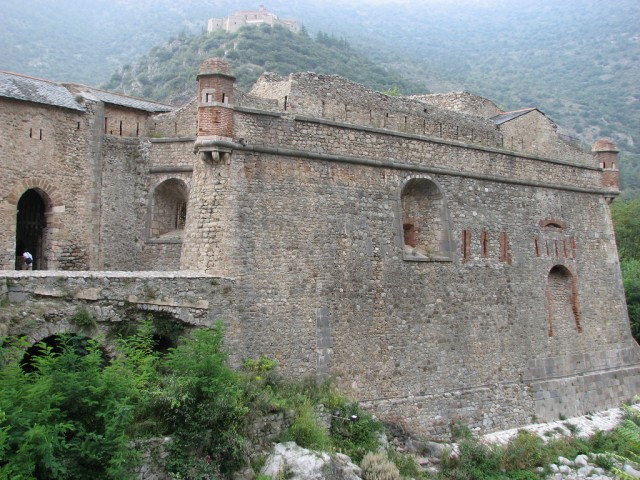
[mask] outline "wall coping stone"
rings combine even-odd
[[[160,137],[158,138],[148,138],[148,140],[152,143],[169,143],[190,142],[194,142],[196,139],[196,137]]]
[[[149,173],[178,173],[182,172],[187,173],[193,173],[193,166],[186,166],[164,165],[160,165],[158,166],[154,166],[149,168]]]
[[[170,271],[78,271],[34,270],[30,271],[8,270],[0,270],[0,278],[13,278],[17,279],[22,278],[55,278],[57,277],[66,278],[138,278],[142,279],[147,278],[218,278],[232,280],[232,278],[224,277],[217,275],[213,275],[202,272],[190,270]]]
[[[249,107],[245,107],[235,106],[234,110],[239,112],[252,114],[269,116],[278,117],[282,117],[286,115],[282,112],[276,112],[258,109]]]

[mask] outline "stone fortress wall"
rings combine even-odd
[[[283,78],[265,74],[247,95],[234,90],[232,73],[224,61],[210,60],[201,67],[199,98],[183,108],[169,112],[138,111],[127,124],[144,115],[147,136],[122,136],[105,127],[104,118],[121,107],[83,99],[84,113],[64,113],[94,126],[78,159],[97,186],[75,187],[80,201],[99,206],[98,219],[84,224],[87,252],[97,252],[83,265],[65,266],[67,270],[157,270],[129,274],[132,282],[152,282],[147,276],[162,278],[180,293],[184,275],[201,276],[198,293],[185,284],[186,295],[216,305],[200,309],[200,326],[224,319],[233,364],[265,354],[277,360],[284,374],[335,379],[339,386],[386,419],[396,421],[412,431],[444,439],[452,419],[488,431],[610,407],[639,392],[640,353],[630,333],[608,203],[618,194],[615,144],[602,142],[586,153],[557,134],[554,123],[536,109],[504,113],[489,101],[466,93],[412,98],[386,96],[340,78],[306,73]],[[41,302],[64,315],[83,304],[95,310],[103,328],[112,320],[99,313],[111,295],[47,294],[46,282],[75,283],[74,271],[54,279],[46,272],[6,272],[3,296],[36,315]],[[1,98],[6,106],[0,118],[26,119],[32,108],[57,109]],[[15,232],[15,206],[0,197],[9,233],[0,246],[10,253]],[[82,273],[90,287],[105,292],[118,274]],[[159,293],[156,308],[181,318],[168,299],[178,293]],[[3,166],[17,155],[33,155],[27,143],[23,150],[2,148]],[[6,189],[21,194],[27,186],[17,172]],[[66,155],[56,152],[57,169],[65,169]],[[74,227],[75,217],[64,217],[63,229]],[[58,201],[66,208],[70,192]]]
[[[288,29],[295,33],[300,32],[300,25],[298,21],[294,19],[280,19],[274,14],[267,11],[264,5],[260,5],[259,10],[249,11],[238,11],[225,18],[210,18],[207,23],[207,31],[211,32],[219,30],[223,30],[227,32],[235,32],[245,26],[250,26],[267,25],[271,26],[278,25]]]

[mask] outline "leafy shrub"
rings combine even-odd
[[[542,438],[527,431],[521,430],[516,436],[511,439],[504,449],[503,454],[503,469],[510,471],[532,469],[536,467],[543,467],[550,463],[551,459],[544,447],[544,442]]]
[[[388,453],[390,460],[395,464],[399,471],[402,478],[419,478],[421,474],[420,470],[413,456],[409,455],[401,454],[394,450],[390,450]]]
[[[125,363],[116,361],[106,367],[98,342],[90,341],[86,352],[79,353],[68,337],[62,337],[60,353],[54,353],[53,347],[40,343],[40,354],[31,358],[32,371],[26,373],[21,367],[18,352],[5,357],[6,362],[0,372],[0,450],[3,454],[0,460],[0,478],[70,478],[77,479],[94,478],[117,479],[130,478],[129,469],[136,459],[136,453],[131,450],[125,431],[133,419],[128,400],[135,396],[134,376]]]
[[[363,480],[400,480],[401,476],[399,470],[393,462],[387,458],[386,453],[382,452],[369,452],[362,459],[361,465]]]
[[[445,478],[460,479],[497,480],[510,478],[502,473],[502,449],[496,445],[485,445],[466,428],[459,428],[459,433],[462,437],[458,444],[459,451],[457,456],[445,455],[442,460],[442,473]]]
[[[328,434],[324,428],[320,426],[314,414],[312,406],[307,400],[296,407],[296,416],[294,421],[290,428],[283,434],[282,441],[288,441],[292,440],[302,447],[314,450],[324,450],[328,448],[330,444],[330,440]]]
[[[234,471],[245,463],[246,441],[240,433],[244,417],[248,411],[238,375],[226,365],[227,352],[222,349],[224,328],[220,322],[212,328],[195,330],[191,338],[183,338],[180,346],[170,351],[167,356],[164,367],[166,371],[160,389],[155,393],[156,405],[155,412],[159,413],[167,428],[167,433],[173,436],[171,465],[177,469],[190,457],[198,458],[204,461],[206,473],[216,475],[218,467],[222,473]]]
[[[344,398],[337,406],[338,415],[332,416],[330,431],[331,440],[334,447],[352,458],[354,462],[359,463],[368,452],[373,452],[379,449],[379,435],[384,429],[382,423],[369,414],[360,410],[356,403],[348,403]]]
[[[96,324],[96,320],[86,309],[82,308],[78,310],[77,309],[76,313],[69,318],[69,321],[73,324],[79,327],[94,327]]]

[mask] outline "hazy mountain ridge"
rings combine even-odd
[[[396,88],[409,93],[423,92],[425,87],[409,81],[360,55],[351,48],[345,40],[321,33],[314,39],[305,33],[296,34],[280,27],[272,28],[266,25],[258,28],[246,27],[234,33],[219,32],[205,33],[199,35],[181,34],[164,45],[155,47],[136,61],[119,69],[103,87],[109,89],[179,105],[191,99],[195,94],[195,79],[198,68],[204,59],[214,56],[225,57],[232,65],[238,87],[247,91],[264,71],[279,73],[284,76],[297,71],[313,71],[317,73],[337,74],[380,91]]]
[[[425,86],[421,90],[441,91],[466,90],[489,98],[507,110],[531,106],[539,107],[570,134],[577,136],[588,145],[597,137],[610,136],[627,152],[640,153],[640,81],[640,3],[635,0],[600,1],[596,0],[510,0],[439,2],[433,0],[396,2],[392,4],[361,1],[357,5],[330,0],[320,3],[273,0],[265,6],[280,16],[298,18],[313,36],[319,30],[347,39],[355,51],[365,54],[377,67],[403,74],[409,85]],[[96,85],[105,82],[113,71],[181,32],[201,34],[209,17],[223,17],[238,9],[255,9],[259,5],[252,1],[211,0],[197,1],[144,0],[139,2],[93,0],[90,4],[68,0],[25,0],[19,3],[0,0],[4,15],[0,23],[4,27],[0,42],[0,68],[62,81],[76,81]],[[253,61],[244,67],[255,76],[258,70],[272,66]],[[194,73],[198,66],[185,62],[181,76]],[[638,176],[638,162],[625,161],[623,168],[633,167]],[[149,53],[132,65],[143,65]],[[293,60],[292,69],[300,63]],[[224,48],[222,54],[234,49]]]

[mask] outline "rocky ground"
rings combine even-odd
[[[624,412],[620,407],[604,411],[554,422],[529,425],[521,428],[491,433],[482,437],[486,442],[493,443],[505,444],[520,430],[527,430],[545,439],[554,438],[565,435],[574,435],[588,437],[599,431],[609,431],[615,428],[621,420]],[[587,479],[596,480],[615,479],[616,477],[593,464],[590,458],[585,455],[579,455],[574,459],[559,457],[556,463],[550,465],[553,474],[548,479],[558,480],[563,479],[570,480]],[[640,478],[640,473],[628,465],[624,465],[624,472],[634,478]],[[640,408],[640,404],[636,404],[633,408]]]
[[[526,430],[537,435],[546,440],[571,435],[589,437],[599,431],[609,431],[615,428],[621,420],[624,412],[620,407],[609,410],[553,422],[533,424],[508,430],[490,433],[482,436],[482,440],[487,443],[495,443],[504,445],[521,430]],[[578,455],[574,460],[560,457],[550,466],[552,473],[547,480],[577,480],[581,479],[600,480],[613,479],[618,478],[596,466],[587,455]],[[440,461],[440,456],[444,448],[451,448],[455,453],[457,445],[449,445],[430,443],[427,449],[428,454],[416,459],[424,470],[436,472]],[[396,437],[392,442],[399,451],[407,453],[415,453],[417,449],[413,447],[411,439],[404,438],[400,439]],[[625,465],[624,470],[631,478],[640,478],[640,472],[635,470],[629,465]],[[640,403],[633,407],[640,408]]]

